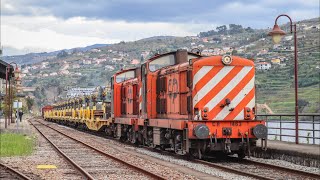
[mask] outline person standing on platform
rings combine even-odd
[[[22,122],[22,118],[23,114],[22,110],[20,110],[19,113],[20,122]]]
[[[16,118],[16,120],[17,132],[19,129],[19,112],[20,111],[16,110],[15,114]]]

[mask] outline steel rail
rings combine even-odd
[[[316,174],[304,171],[293,169],[289,168],[276,165],[268,164],[267,163],[259,162],[247,159],[243,159],[242,162],[245,163],[255,164],[263,166],[274,169],[279,169],[277,170],[285,171],[290,173],[299,175],[313,178],[318,179],[320,179],[320,175],[318,174]]]
[[[316,179],[320,179],[320,174],[317,174],[309,172],[293,169],[280,166],[276,165],[269,164],[261,162],[254,161],[249,159],[239,159],[235,157],[231,157],[229,156],[230,159],[241,164],[242,163],[257,165],[263,166],[271,169],[283,171],[293,174]],[[214,163],[211,162],[206,160],[192,159],[193,160],[189,160],[189,161],[198,163],[223,170],[224,171],[236,174],[250,177],[260,179],[270,180],[274,178],[270,178],[258,175],[248,172],[244,172],[240,170],[238,170]],[[151,149],[147,147],[148,150],[159,153],[175,157],[176,158],[183,159],[187,160],[176,154],[167,151],[163,151],[156,149]]]
[[[40,129],[34,124],[29,120],[29,121],[33,127],[35,127],[36,130],[51,144],[56,150],[58,152],[69,162],[79,171],[88,179],[90,180],[94,180],[94,177],[93,177],[86,171],[75,162],[69,157],[58,148],[45,134],[44,136],[44,133],[40,131]]]
[[[220,165],[206,161],[197,159],[193,160],[193,162],[195,162],[205,165],[215,168],[221,169],[221,170],[232,173],[244,176],[251,177],[256,179],[265,180],[272,180],[272,178],[269,178],[255,174],[238,170],[221,165]]]
[[[0,166],[4,168],[6,170],[8,170],[13,173],[19,177],[24,180],[30,180],[32,179],[28,177],[22,173],[4,164],[0,162]]]
[[[208,166],[218,169],[223,170],[221,171],[227,172],[238,175],[245,176],[257,179],[266,180],[272,180],[272,178],[268,178],[251,173],[245,172],[231,168],[221,165],[204,160],[195,159],[188,157],[182,156],[169,151],[164,151],[157,149],[146,147],[142,146],[143,148],[151,151],[154,152],[169,156],[179,159],[181,159],[192,162]],[[128,145],[130,145],[129,143]]]
[[[35,120],[37,122],[38,122],[43,125],[65,136],[75,141],[84,145],[89,148],[94,150],[105,156],[114,160],[127,166],[140,172],[153,178],[158,179],[165,180],[165,178],[163,177],[146,170],[139,167],[133,165],[127,162],[109,154],[90,145],[77,139],[70,136],[66,134],[65,133],[58,130],[39,121]]]
[[[181,157],[181,155],[178,155],[174,153],[167,151],[160,151],[162,150],[146,147],[142,147],[144,148],[153,152],[154,152],[174,157],[179,159],[183,159],[189,161],[194,162],[205,165],[215,168],[221,169],[221,170],[235,174],[246,176],[258,179],[263,179],[270,180],[274,178],[270,178],[262,176],[261,176],[251,173],[238,170],[221,165],[205,160],[192,159]],[[242,163],[253,164],[267,167],[268,168],[275,169],[283,171],[302,176],[318,179],[320,179],[320,175],[308,172],[279,166],[251,160],[247,159],[239,159],[235,157],[230,157],[229,155],[229,160],[235,160],[234,162]],[[128,143],[127,145],[132,145]]]

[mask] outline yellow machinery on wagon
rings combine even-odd
[[[103,127],[108,126],[112,122],[111,115],[111,101],[110,88],[108,87],[103,88],[99,86],[93,94],[81,97],[77,97],[69,99],[65,102],[61,102],[54,105],[52,109],[44,112],[44,116],[45,120],[57,122],[63,124],[67,124],[75,126],[84,126],[91,130],[100,131],[104,129]]]

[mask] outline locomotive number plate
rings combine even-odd
[[[241,126],[241,122],[230,122],[230,125],[233,126]]]

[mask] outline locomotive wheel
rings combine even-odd
[[[202,153],[200,149],[190,149],[189,153],[189,157],[192,159],[202,159]]]
[[[237,153],[239,159],[243,159],[246,155],[244,151],[241,151]]]
[[[126,142],[127,141],[127,137],[123,136],[122,135],[119,139],[120,142]]]
[[[165,145],[160,145],[160,150],[165,151],[166,149]]]
[[[106,127],[108,128],[105,128],[105,132],[107,136],[111,136],[112,137],[113,136],[113,132],[111,128],[110,127]]]
[[[131,143],[133,144],[137,144],[136,132],[135,134],[135,132],[131,132],[130,134],[130,138],[129,138]]]

